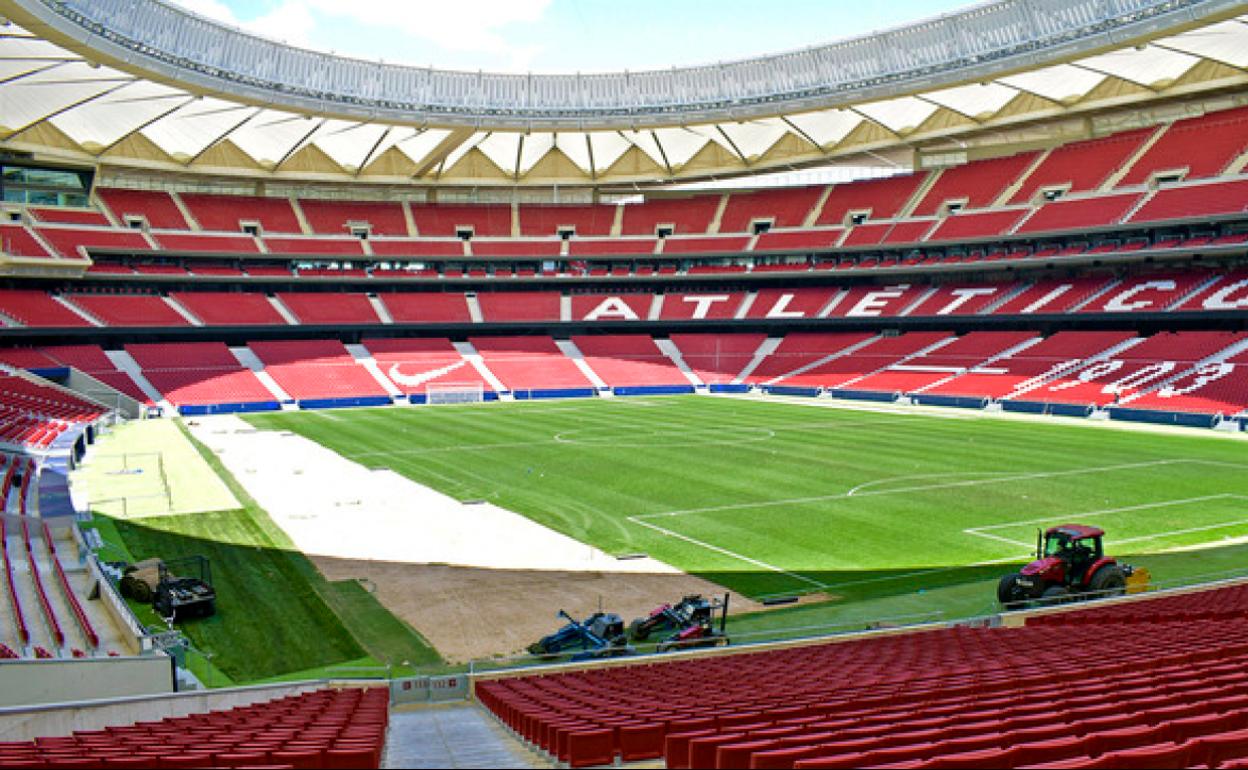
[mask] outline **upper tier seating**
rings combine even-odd
[[[383,397],[387,395],[381,384],[363,367],[357,363],[341,342],[334,340],[249,341],[248,346],[265,365],[265,369],[285,392],[298,401],[310,399],[373,397]]]
[[[283,325],[287,323],[264,294],[252,292],[174,292],[169,296],[207,325],[215,326],[244,325]]]
[[[737,379],[745,368],[753,359],[758,349],[767,337],[763,334],[736,334],[724,335],[689,333],[675,333],[670,336],[671,341],[681,353],[682,359],[702,382],[709,385],[730,383]]]
[[[924,216],[939,213],[942,205],[950,202],[962,202],[968,209],[979,209],[993,205],[1002,194],[1035,160],[1039,153],[1028,152],[1010,156],[977,161],[945,169],[939,178],[915,208],[913,216]]]
[[[963,284],[951,284],[941,287],[913,308],[907,315],[915,317],[922,316],[969,315],[981,313],[994,303],[1000,301],[1015,289],[1016,285],[1008,283],[967,285]]]
[[[479,385],[485,390],[493,390],[473,365],[460,354],[448,338],[366,338],[362,343],[373,356],[382,372],[401,390],[407,395],[425,393],[429,384],[448,385]]]
[[[97,228],[78,228],[51,226],[38,227],[39,235],[58,253],[67,258],[78,259],[84,256],[84,252],[95,253],[108,250],[126,252],[139,252],[150,251],[152,247],[141,232],[132,230]]]
[[[420,237],[456,237],[460,228],[470,229],[476,237],[510,237],[512,233],[512,208],[508,205],[442,205],[413,203],[409,206]]]
[[[26,210],[39,222],[104,227],[110,227],[111,223],[105,215],[93,209],[82,209],[55,207],[30,207]]]
[[[380,320],[366,295],[358,294],[322,292],[314,293],[279,292],[276,296],[303,324],[379,324]]]
[[[0,227],[0,250],[5,254],[21,257],[51,258],[55,256],[36,239],[29,229],[19,224],[3,223]],[[73,258],[79,258],[78,254],[72,253],[66,256]]]
[[[1008,234],[1015,225],[1029,212],[1025,209],[1011,209],[997,211],[958,213],[949,216],[927,237],[926,241],[952,241]]]
[[[440,240],[380,239],[370,238],[369,245],[374,255],[378,257],[456,257],[464,255],[464,241],[456,239],[452,240]]]
[[[872,286],[855,286],[842,293],[828,313],[828,317],[865,318],[871,317],[898,316],[930,289],[924,285],[912,285],[907,282],[892,285]]]
[[[560,293],[552,291],[542,292],[481,292],[476,297],[481,308],[483,321],[490,322],[560,321]]]
[[[1042,206],[1016,230],[1017,234],[1048,232],[1105,226],[1119,223],[1141,199],[1139,192],[1078,199],[1060,199]]]
[[[293,768],[380,768],[388,721],[388,690],[382,687],[335,690],[323,689],[233,708],[108,727],[102,730],[78,731],[63,737],[40,737],[33,741],[13,741],[0,744],[0,765],[7,767],[101,767],[110,768],[155,767],[170,768],[267,766]]]
[[[706,232],[719,205],[720,195],[700,195],[688,198],[657,199],[638,204],[624,205],[621,235],[655,235],[658,226],[671,226],[676,235],[702,234]]]
[[[429,292],[399,293],[378,294],[379,299],[388,311],[395,323],[471,323],[472,320],[464,293],[457,292],[449,293]]]
[[[840,387],[854,387],[854,382],[875,372],[900,362],[907,358],[939,343],[952,339],[947,332],[913,332],[895,337],[881,337],[854,351],[821,364],[799,374],[779,378],[778,383],[786,386],[835,388]]]
[[[724,253],[732,253],[744,251],[750,239],[744,236],[721,236],[719,237],[684,238],[676,237],[664,239],[663,254]]]
[[[1131,217],[1131,222],[1146,222],[1178,219],[1201,218],[1227,214],[1240,214],[1248,209],[1248,180],[1239,180],[1182,187],[1161,189]]]
[[[1112,281],[1108,278],[1082,277],[1078,278],[1045,280],[1038,282],[1012,297],[993,311],[995,315],[1066,313],[1109,285]]]
[[[824,187],[803,187],[785,189],[763,190],[747,193],[731,193],[718,230],[722,233],[750,232],[752,222],[759,220],[770,220],[775,228],[801,227],[824,191]]]
[[[1158,129],[1147,128],[1124,132],[1101,138],[1072,143],[1054,148],[1029,176],[1011,199],[1013,203],[1030,203],[1040,189],[1067,187],[1069,192],[1097,191]]]
[[[831,229],[792,231],[768,232],[760,235],[755,244],[754,251],[803,251],[809,249],[823,249],[830,248],[839,243],[845,232],[843,228],[829,228]]]
[[[307,237],[291,238],[264,237],[264,244],[268,251],[275,254],[318,255],[337,256],[358,258],[364,255],[361,241],[357,238],[311,238]]]
[[[690,383],[680,370],[658,347],[649,335],[575,335],[570,339],[580,351],[589,367],[610,387],[663,386],[685,386]]]
[[[108,326],[125,327],[150,327],[189,326],[190,322],[159,296],[140,294],[76,294],[64,295],[66,299],[102,321]]]
[[[575,364],[560,351],[551,337],[545,336],[526,337],[470,337],[469,340],[482,356],[487,367],[507,389],[512,391],[578,389],[593,388],[592,384]]]
[[[632,238],[628,239],[590,240],[573,239],[569,241],[569,256],[583,256],[646,255],[653,254],[657,243],[656,239],[643,239]]]
[[[896,216],[926,178],[927,173],[915,173],[885,178],[864,180],[851,183],[835,185],[826,199],[816,224],[837,226],[850,224],[847,220],[851,212],[869,212],[872,220],[890,219]]]
[[[532,204],[519,207],[520,235],[527,236],[549,237],[558,235],[563,228],[574,228],[577,237],[610,235],[618,207],[611,205],[592,205],[578,206],[542,205]]]
[[[350,225],[369,225],[370,235],[403,236],[409,235],[402,204],[395,202],[360,202],[310,199],[299,199],[299,205],[310,228],[316,233],[334,235],[352,235]]]
[[[44,291],[11,289],[0,291],[0,313],[26,326],[39,327],[85,327],[91,325],[89,321],[57,301]]]
[[[135,190],[116,188],[97,188],[96,195],[112,212],[119,223],[125,223],[130,216],[138,216],[144,218],[150,228],[158,229],[186,230],[191,229],[181,211],[169,193],[161,191]],[[201,222],[205,229],[214,229]],[[231,227],[230,230],[237,230],[237,227]]]
[[[1172,310],[1195,311],[1230,311],[1248,308],[1248,271],[1237,271],[1221,276],[1211,285],[1190,297]]]
[[[153,232],[152,236],[162,250],[185,253],[259,254],[259,248],[254,237],[243,235],[234,235],[187,233]]]
[[[472,239],[470,246],[474,256],[523,257],[537,257],[552,258],[560,255],[562,249],[563,241],[551,239],[545,240],[517,240],[495,241]]]
[[[1248,108],[1242,107],[1178,121],[1169,127],[1153,145],[1138,160],[1120,182],[1121,187],[1145,183],[1155,173],[1186,169],[1185,179],[1195,179],[1219,175],[1248,147]]]
[[[71,425],[91,422],[102,416],[103,412],[95,405],[61,389],[6,373],[0,373],[0,442],[33,447],[47,447],[62,433],[69,429]],[[27,473],[24,484],[29,484],[31,474]]]
[[[130,344],[124,348],[141,367],[147,380],[175,406],[210,404],[272,402],[275,398],[250,370],[244,368],[224,344],[217,342]]]
[[[243,223],[259,223],[262,234],[279,233],[298,233],[302,231],[297,217],[288,199],[282,198],[238,196],[223,196],[194,193],[180,193],[181,199],[203,230],[235,233],[241,231]]]

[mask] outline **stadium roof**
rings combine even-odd
[[[748,174],[814,165],[1025,125],[1248,86],[1248,3],[1225,0],[1002,0],[874,35],[756,59],[660,71],[564,75],[519,75],[444,71],[338,57],[276,43],[152,0],[0,0],[0,12],[11,21],[0,36],[0,147],[103,167],[283,180],[459,186],[617,186]]]

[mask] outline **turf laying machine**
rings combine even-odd
[[[197,555],[168,561],[157,558],[149,559],[123,567],[120,588],[123,596],[144,603],[150,603],[161,617],[177,620],[212,616],[215,612],[216,593],[211,584],[210,564],[206,558]]]
[[[1037,535],[1036,559],[1016,573],[1003,576],[998,585],[998,600],[1004,609],[1020,609],[1033,604],[1044,606],[1072,601],[1116,596],[1141,590],[1148,584],[1150,577],[1147,570],[1135,568],[1103,553],[1103,529],[1085,525],[1069,524],[1051,528]]]
[[[612,613],[596,612],[580,623],[563,610],[559,610],[558,616],[566,620],[568,624],[528,646],[527,651],[534,656],[551,657],[572,653],[571,660],[585,660],[636,654],[635,648],[628,644],[623,622],[619,615]]]
[[[656,646],[659,652],[681,649],[726,645],[730,642],[725,630],[729,595],[725,594],[723,599],[707,599],[699,595],[687,595],[675,604],[665,604],[653,610],[647,617],[635,619],[629,626],[629,637],[635,641],[644,641],[657,631],[670,634]]]

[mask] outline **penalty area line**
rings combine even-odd
[[[787,576],[822,590],[828,588],[827,584],[821,582],[757,559],[752,558],[672,530],[630,516],[626,519],[633,523],[647,528],[666,536],[682,540],[691,544],[775,573]]]

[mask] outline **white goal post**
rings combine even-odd
[[[478,381],[477,383],[453,383],[429,384],[426,388],[426,403],[431,405],[477,403],[484,401],[484,385]]]

